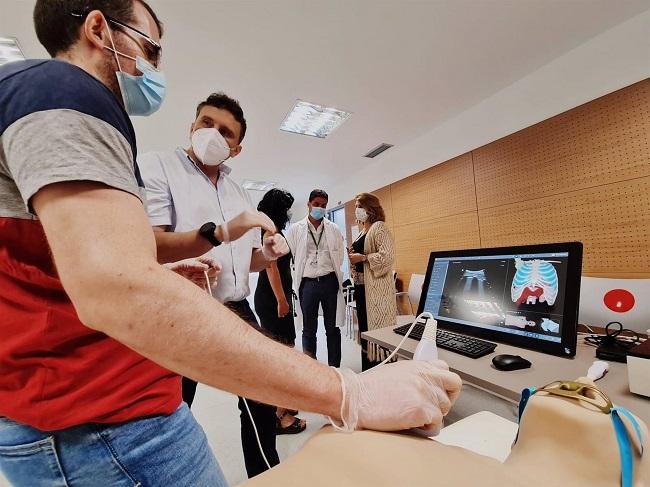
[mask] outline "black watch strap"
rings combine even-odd
[[[215,232],[217,225],[213,222],[207,222],[200,227],[199,231],[199,235],[205,239],[215,247],[219,246],[222,242],[218,240],[215,236]]]

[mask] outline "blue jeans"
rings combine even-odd
[[[0,469],[9,482],[16,487],[65,487],[100,486],[104,487],[169,486],[210,486],[225,487],[227,483],[201,429],[184,402],[170,416],[155,416],[112,425],[91,423],[51,432],[44,432],[0,416]]]

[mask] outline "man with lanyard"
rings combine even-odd
[[[259,401],[324,414],[345,431],[359,429],[396,430],[424,425],[438,426],[459,392],[461,380],[439,363],[405,361],[380,368],[373,375],[329,368],[261,335],[196,286],[158,263],[154,236],[145,213],[136,156],[136,139],[129,116],[155,113],[164,98],[165,80],[159,71],[161,24],[144,0],[36,0],[33,18],[38,38],[54,59],[19,61],[0,66],[0,334],[0,471],[14,486],[55,485],[226,485],[203,431],[181,400],[180,374],[221,389]]]
[[[325,218],[325,211],[328,201],[328,194],[319,188],[310,193],[308,204],[308,216],[291,226],[286,237],[294,256],[294,281],[298,286],[299,299],[303,322],[302,346],[303,352],[316,359],[318,318],[319,306],[322,306],[327,342],[328,362],[330,366],[339,367],[341,360],[341,333],[337,325],[343,325],[345,307],[342,294],[342,273],[341,268],[345,254],[343,237],[337,225]]]
[[[265,238],[262,247],[259,228],[275,232],[273,222],[263,213],[252,210],[252,202],[247,192],[229,176],[231,168],[224,163],[240,154],[247,125],[242,109],[237,101],[222,93],[213,93],[197,105],[195,119],[190,128],[190,147],[186,149],[179,147],[174,152],[156,152],[139,155],[138,162],[147,192],[149,219],[155,233],[159,260],[171,261],[204,255],[217,261],[221,267],[219,279],[211,288],[211,294],[246,322],[259,329],[257,320],[247,300],[249,293],[249,273],[263,270],[279,255],[274,248],[287,247],[280,235]],[[268,461],[272,467],[280,462],[275,443],[276,407],[252,401],[247,401]],[[267,466],[261,455],[246,406],[240,397],[241,436],[247,475],[252,477],[266,470]],[[183,377],[183,399],[190,407],[194,398],[197,384],[194,380]]]

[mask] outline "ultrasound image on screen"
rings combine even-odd
[[[506,318],[501,304],[503,295],[503,287],[507,274],[507,264],[505,260],[462,260],[449,262],[439,312],[440,316],[487,324],[498,325]]]
[[[568,254],[507,256],[448,259],[436,263],[431,278],[425,308],[436,316],[453,322],[556,341],[561,339]]]

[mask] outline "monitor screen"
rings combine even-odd
[[[438,320],[441,326],[550,353],[568,356],[575,355],[577,316],[577,294],[579,290],[581,263],[581,244],[570,243],[532,246],[432,253],[423,288],[419,312],[428,311]]]

